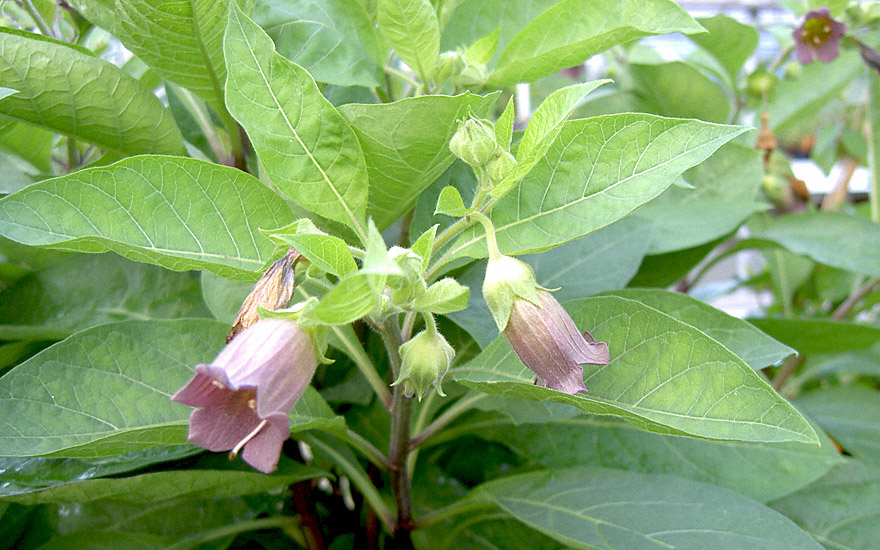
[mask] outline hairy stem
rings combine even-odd
[[[348,428],[345,434],[340,437],[358,451],[373,464],[380,469],[386,471],[390,471],[392,467],[390,460],[380,451],[361,435]]]
[[[477,394],[465,397],[462,397],[448,408],[439,416],[412,439],[410,444],[411,448],[415,448],[447,426],[462,414],[466,412],[478,401],[479,401],[487,396],[483,394]]]
[[[836,320],[841,320],[847,316],[858,303],[860,301],[877,287],[880,282],[880,278],[873,278],[868,281],[848,297],[830,316],[831,319]]]
[[[51,28],[45,21],[31,0],[22,0],[23,7],[24,7],[44,36],[52,38],[55,38],[55,35]]]

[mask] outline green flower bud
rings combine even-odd
[[[536,305],[540,304],[538,292],[540,288],[537,284],[532,268],[523,262],[507,256],[500,256],[490,259],[487,265],[483,288],[483,296],[497,325],[499,331],[503,331],[507,325],[516,297],[521,298]]]
[[[393,305],[404,308],[425,292],[427,285],[422,277],[423,261],[421,257],[409,249],[395,246],[390,249],[388,253],[393,262],[401,268],[402,275],[388,276],[386,283],[391,290],[390,298]]]
[[[440,54],[438,58],[433,78],[436,83],[441,83],[451,77],[455,78],[460,74],[464,67],[465,63],[461,53],[456,51],[448,51]]]
[[[449,147],[455,156],[472,166],[483,166],[492,158],[497,148],[496,136],[493,124],[489,120],[471,117],[466,120],[460,121],[458,128],[449,143]]]
[[[802,70],[802,65],[795,61],[787,63],[783,69],[783,75],[786,80],[795,80],[799,78],[801,74]]]
[[[791,200],[789,188],[788,184],[785,179],[775,174],[765,174],[762,179],[762,188],[767,198],[776,206],[783,209],[787,208]]]
[[[749,94],[756,98],[761,99],[765,97],[769,97],[775,86],[777,78],[765,69],[760,68],[748,76],[747,83],[747,90]]]
[[[441,334],[429,328],[414,337],[400,347],[400,352],[402,364],[400,374],[392,386],[403,385],[404,394],[408,399],[416,395],[420,401],[433,385],[439,395],[445,396],[441,387],[441,383],[455,355],[455,351],[447,342]]]
[[[505,150],[499,149],[488,162],[486,166],[491,183],[493,187],[503,180],[513,169],[518,164],[512,154]]]

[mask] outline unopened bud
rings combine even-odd
[[[448,51],[440,54],[438,58],[434,74],[434,81],[439,84],[451,77],[455,78],[460,74],[464,67],[465,63],[460,52],[455,51]]]
[[[517,163],[514,157],[506,150],[500,149],[494,153],[486,166],[490,180],[494,186],[503,180],[513,169]]]
[[[455,355],[455,351],[447,342],[443,336],[434,330],[429,329],[418,334],[400,347],[401,363],[401,370],[397,379],[391,386],[403,385],[404,395],[409,398],[416,395],[420,401],[433,386],[439,395],[445,396],[441,387],[441,383]]]
[[[472,166],[482,166],[492,159],[497,147],[496,136],[493,124],[489,120],[471,117],[466,120],[460,121],[457,131],[450,140],[449,147],[455,156]]]

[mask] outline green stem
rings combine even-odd
[[[275,528],[281,528],[299,544],[305,547],[305,537],[299,527],[299,521],[296,517],[284,516],[275,516],[236,523],[189,536],[168,547],[168,550],[183,550],[197,546],[207,542],[250,531]]]
[[[429,392],[428,396],[420,403],[417,415],[411,431],[413,433],[420,433],[425,427],[429,421],[431,413],[433,408],[433,404],[439,394],[435,392]],[[419,449],[413,446],[412,441],[410,444],[410,452],[407,459],[407,471],[411,476],[414,471]]]
[[[23,0],[22,2],[25,9],[29,14],[43,35],[50,38],[55,38],[55,34],[42,17],[41,15],[32,2],[32,0]]]
[[[880,141],[877,136],[880,132],[880,105],[876,105],[880,100],[880,77],[872,71],[868,71],[870,80],[867,125],[868,162],[870,174],[870,181],[869,196],[871,219],[876,223],[880,223],[880,157]]]
[[[487,245],[489,252],[489,257],[493,259],[493,252],[499,256],[501,255],[498,249],[494,227],[489,219],[483,212],[487,211],[495,203],[489,202],[481,208],[481,211],[476,211],[458,220],[441,233],[435,240],[432,254],[437,251],[445,244],[473,224],[478,222],[482,224],[486,230]],[[425,279],[429,284],[433,279],[450,260],[448,251],[427,270]]]
[[[234,163],[234,159],[228,159],[228,155],[224,148],[217,133],[206,112],[202,110],[195,99],[194,94],[187,89],[179,87],[176,90],[192,115],[198,126],[207,140],[210,148],[219,162],[225,164]],[[230,140],[235,142],[235,136],[230,135]]]
[[[486,237],[489,259],[491,260],[500,258],[502,255],[498,248],[494,226],[489,218],[481,212],[474,212],[468,215],[484,226]]]
[[[392,397],[389,391],[386,383],[379,374],[375,366],[359,340],[350,325],[343,326],[335,326],[331,329],[340,341],[347,355],[349,356],[366,379],[386,409],[390,411],[392,406]]]
[[[77,146],[76,141],[73,137],[67,136],[67,162],[66,171],[71,172],[77,169],[79,165],[79,158]]]
[[[488,502],[466,497],[446,507],[436,510],[424,515],[416,521],[417,528],[424,528],[456,516],[466,513],[471,513],[480,510],[487,510],[494,509],[495,505],[490,502]]]
[[[348,428],[343,436],[341,434],[341,438],[358,451],[377,467],[384,471],[390,471],[392,466],[388,458],[380,451],[361,435]]]
[[[412,439],[410,444],[411,448],[416,448],[441,430],[446,427],[462,414],[471,409],[474,403],[486,397],[484,394],[475,394],[468,397],[463,397],[454,403],[432,422],[422,430]]]
[[[308,437],[304,438],[310,446],[316,447],[344,472],[363,495],[366,501],[376,514],[388,532],[392,532],[393,522],[393,515],[375,486],[362,469],[356,468],[351,464],[331,446],[315,437]]]
[[[411,78],[405,74],[390,67],[387,66],[383,68],[386,73],[397,77],[412,85],[415,89],[420,86],[419,82]]]

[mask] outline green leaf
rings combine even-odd
[[[412,207],[422,192],[447,169],[455,158],[447,146],[457,127],[456,121],[472,111],[478,117],[487,117],[498,95],[493,93],[485,97],[466,93],[458,96],[427,96],[405,99],[389,104],[351,104],[340,107],[340,112],[355,130],[365,155],[370,181],[370,192],[368,212],[379,228],[384,230]]]
[[[733,83],[736,83],[738,73],[758,45],[759,35],[755,28],[723,14],[718,14],[711,17],[697,18],[698,23],[706,29],[709,33],[692,34],[689,38],[717,59],[722,65]]]
[[[517,164],[508,176],[493,189],[491,195],[496,198],[504,195],[517,183],[523,179],[529,172],[545,155],[558,136],[568,118],[577,106],[593,91],[611,80],[600,80],[573,85],[555,90],[544,100],[531,117],[519,144],[516,155]]]
[[[222,346],[228,331],[228,324],[207,320],[172,320],[168,321],[132,321],[98,326],[79,332],[21,364],[0,379],[0,456],[102,457],[156,446],[184,444],[190,408],[170,401],[170,397],[192,377],[194,365],[211,361]],[[309,388],[290,414],[292,432],[313,428],[333,430],[344,428],[344,421],[333,413],[313,388]]]
[[[45,331],[44,338],[55,338],[96,325],[132,319],[143,320],[151,319],[209,317],[209,313],[200,296],[199,280],[189,274],[171,272],[158,267],[128,261],[113,254],[97,255],[71,255],[48,267],[23,278],[0,293],[0,340],[12,340],[25,336],[32,339],[40,338],[40,332]]]
[[[149,153],[182,154],[184,150],[182,138],[171,114],[148,88],[113,65],[94,56],[86,50],[29,33],[0,28],[0,82],[21,92],[0,101],[0,113],[43,128],[89,142],[104,148],[131,154]]]
[[[876,245],[880,240],[880,224],[876,224],[865,218],[833,212],[810,212],[776,218],[762,228],[757,228],[753,235],[754,239],[776,243],[797,254],[804,255],[820,263],[874,277],[880,277],[880,254],[876,254]]]
[[[670,0],[658,0],[648,4],[635,0],[609,1],[597,2],[585,10],[581,0],[563,0],[537,17],[515,36],[504,50],[487,84],[492,87],[502,87],[519,82],[530,82],[563,69],[583,63],[588,58],[613,46],[645,36],[678,32],[694,34],[704,29],[685,12]]]
[[[504,110],[495,123],[496,141],[505,151],[510,149],[515,121],[515,98],[511,96]]]
[[[219,113],[225,113],[223,86],[226,76],[222,46],[223,34],[226,26],[229,2],[220,2],[213,0],[191,0],[180,3],[174,3],[163,0],[116,0],[114,13],[116,22],[114,34],[124,45],[161,76],[190,90],[206,101]]]
[[[590,393],[569,395],[534,384],[535,375],[520,362],[503,339],[498,339],[471,362],[452,371],[452,378],[464,385],[489,394],[571,404],[585,412],[617,416],[645,430],[661,433],[729,440],[771,442],[791,441],[818,444],[817,436],[803,417],[746,364],[723,346],[702,332],[659,311],[631,300],[608,296],[575,301],[567,304],[575,323],[583,330],[588,329],[597,340],[608,344],[611,359],[608,365],[584,365],[584,379]]]
[[[177,498],[215,499],[259,493],[307,479],[326,476],[325,471],[286,459],[281,462],[278,472],[268,475],[253,471],[244,471],[209,469],[196,469],[159,472],[112,479],[98,479],[62,484],[51,488],[5,497],[4,501],[30,505],[54,503],[67,504],[76,504],[108,499],[133,504],[159,502]]]
[[[510,476],[481,485],[476,490],[476,497],[494,502],[514,518],[571,547],[629,550],[672,548],[709,548],[821,550],[821,546],[782,515],[750,499],[721,488],[667,475],[646,474],[599,468],[573,468],[557,471],[540,471]]]
[[[427,229],[411,246],[411,251],[421,256],[423,260],[422,265],[422,273],[424,273],[428,266],[433,248],[434,242],[438,227],[438,225],[434,225]]]
[[[880,467],[880,427],[877,422],[880,412],[880,392],[867,387],[852,386],[831,388],[815,391],[801,395],[794,402],[801,408],[835,439],[849,454],[863,461]]]
[[[349,275],[357,271],[357,266],[346,243],[342,239],[323,233],[308,219],[301,219],[290,225],[267,233],[270,238],[286,243],[293,247],[307,259],[321,269],[340,277]]]
[[[684,294],[657,289],[625,289],[613,292],[617,296],[638,301],[692,326],[703,332],[723,345],[756,370],[762,369],[797,352],[764,333],[748,322],[729,315],[701,301]]]
[[[52,169],[52,158],[51,158],[54,136],[51,132],[36,127],[30,124],[19,122],[7,117],[0,117],[0,149],[16,155],[26,161],[42,173],[51,173]]]
[[[704,162],[682,174],[684,180],[693,185],[694,190],[672,185],[662,194],[639,209],[634,215],[652,225],[653,236],[649,254],[660,254],[689,248],[715,240],[734,231],[752,214],[766,209],[768,205],[758,200],[759,187],[764,171],[759,152],[751,148],[731,142],[721,148]]]
[[[381,84],[383,76],[381,64],[385,51],[381,48],[379,36],[362,4],[356,0],[298,0],[292,1],[268,0],[257,3],[254,19],[269,35],[275,43],[278,53],[306,69],[318,81],[343,86],[363,86],[372,88]]]
[[[465,50],[464,55],[466,62],[484,65],[489,63],[489,62],[497,50],[502,28],[500,26],[492,32],[476,40]]]
[[[880,532],[877,528],[877,523],[880,518],[880,469],[862,464],[851,459],[847,464],[836,468],[828,475],[810,486],[771,504],[772,507],[792,520],[830,550],[860,550],[880,547]]]
[[[539,254],[520,257],[534,268],[538,283],[547,288],[555,288],[554,297],[561,302],[582,298],[602,292],[624,287],[637,271],[651,240],[650,230],[641,222],[631,217],[627,217],[584,237]],[[466,331],[484,348],[498,336],[498,331],[480,291],[470,294],[468,308],[449,316]],[[458,277],[459,282],[474,289],[481,289],[487,262],[481,261],[474,264]]]
[[[452,217],[462,217],[470,213],[470,209],[465,206],[458,190],[452,186],[448,186],[443,188],[437,201],[437,205],[434,214],[446,215]]]
[[[466,48],[500,28],[500,36],[497,48],[503,49],[517,33],[536,17],[560,0],[532,0],[528,2],[511,2],[507,0],[459,0],[454,8],[444,29],[441,39],[441,50],[454,50],[458,48]]]
[[[305,70],[276,53],[271,38],[233,4],[229,14],[229,22],[224,40],[224,51],[227,65],[226,100],[230,113],[245,128],[268,176],[281,191],[302,206],[332,220],[344,223],[362,235],[368,192],[367,172],[360,146],[353,131],[332,105],[321,94],[313,79]]]
[[[81,15],[91,23],[108,31],[113,32],[116,24],[114,14],[115,0],[70,0],[68,3]]]
[[[325,295],[312,313],[315,318],[326,325],[340,325],[350,323],[372,312],[381,305],[381,295],[376,292],[370,282],[371,275],[364,273],[356,273],[342,281]]]
[[[665,116],[691,118],[722,123],[728,120],[731,107],[727,94],[711,79],[697,68],[685,62],[675,61],[661,64],[629,64],[628,70],[638,84],[641,98],[649,112]]]
[[[547,422],[514,425],[509,419],[497,414],[481,416],[460,428],[485,439],[502,443],[515,451],[524,458],[550,468],[585,466],[605,467],[647,473],[666,473],[726,488],[762,502],[779,498],[803,487],[821,477],[833,466],[843,461],[828,437],[821,437],[822,447],[793,443],[767,444],[709,440],[653,434],[638,429],[624,422],[607,417],[584,415]]]
[[[451,278],[444,278],[428,287],[425,293],[413,302],[412,308],[417,311],[427,312],[439,314],[446,314],[467,308],[468,303],[469,289]]]
[[[130,259],[158,265],[175,270],[207,269],[227,277],[255,280],[264,265],[271,259],[276,246],[258,232],[259,228],[275,228],[289,222],[292,215],[284,200],[250,175],[233,168],[187,158],[152,156],[139,156],[125,159],[109,166],[86,169],[35,184],[0,200],[0,234],[28,245],[87,252],[113,251]]]
[[[377,21],[379,29],[388,40],[399,57],[419,75],[423,83],[427,83],[432,74],[439,54],[440,32],[436,13],[430,0],[377,0]]]
[[[511,193],[503,197],[491,211],[491,218],[496,228],[499,247],[504,253],[513,254],[540,251],[582,236],[612,223],[661,193],[685,170],[703,161],[723,144],[746,130],[742,127],[719,125],[692,120],[670,119],[641,114],[621,114],[567,122],[547,153]],[[483,230],[470,229],[449,250],[450,256],[486,257]]]
[[[779,341],[806,355],[835,353],[869,348],[880,341],[880,328],[868,325],[830,321],[815,319],[786,319],[752,318],[749,322]]]

